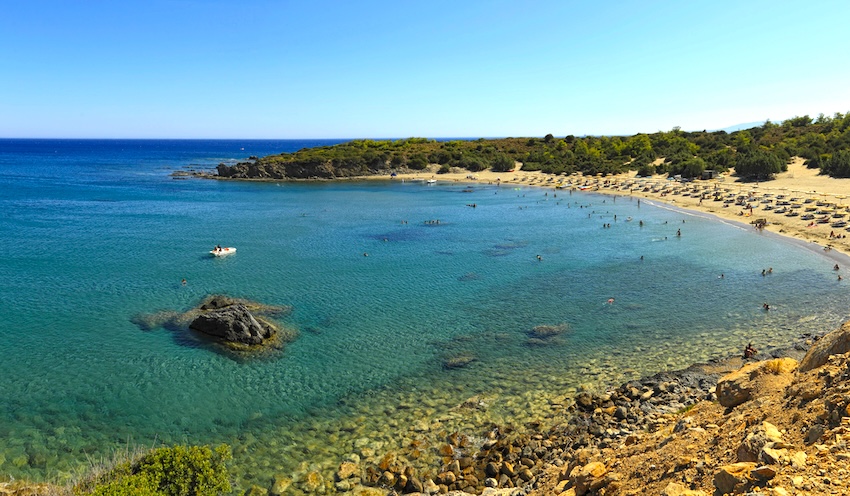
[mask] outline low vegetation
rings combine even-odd
[[[73,494],[77,496],[89,495],[98,496],[212,496],[229,492],[231,488],[226,463],[232,458],[229,446],[221,445],[213,449],[208,446],[189,446],[177,445],[172,447],[163,447],[154,449],[128,460],[118,461],[103,469],[95,469],[73,487]]]

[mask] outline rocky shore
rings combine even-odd
[[[354,496],[425,495],[434,494],[504,496],[661,495],[686,496],[738,494],[795,495],[850,494],[850,447],[850,321],[835,330],[822,336],[803,335],[790,347],[763,350],[750,359],[736,356],[696,364],[678,371],[660,373],[601,392],[581,392],[573,398],[552,404],[552,412],[540,420],[516,428],[502,425],[482,425],[478,436],[451,432],[435,443],[414,441],[405,449],[367,455],[350,454],[341,460],[331,480],[314,471],[296,482],[281,475],[264,487],[252,486],[243,494],[268,496],[342,493]],[[2,483],[0,495],[67,494],[55,486]],[[440,464],[421,463],[426,451],[439,453]],[[474,397],[461,406],[471,411],[479,407],[481,400]]]
[[[741,494],[752,490],[767,494],[848,494],[850,479],[843,465],[850,457],[846,442],[850,433],[850,353],[850,327],[850,322],[822,338],[804,334],[792,347],[765,350],[750,358],[734,357],[697,364],[680,371],[661,373],[600,393],[583,392],[563,404],[549,418],[517,430],[491,425],[477,438],[451,432],[439,446],[412,446],[405,452],[387,453],[377,464],[363,464],[353,458],[342,462],[335,476],[337,491],[352,494],[383,494],[582,495],[632,495],[643,494],[682,495]],[[416,465],[417,450],[437,449],[444,460],[440,467],[423,468]]]

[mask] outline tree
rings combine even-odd
[[[827,174],[832,177],[837,177],[846,178],[850,177],[850,151],[846,150],[842,150],[835,153],[830,157],[823,161],[821,169],[821,174]]]
[[[415,170],[423,170],[428,167],[428,162],[426,158],[425,158],[423,154],[416,154],[411,157],[407,164],[408,167]]]
[[[649,137],[645,134],[637,134],[628,139],[625,150],[631,157],[648,156],[652,154],[652,145]]]
[[[515,163],[513,159],[507,155],[500,153],[495,156],[491,162],[491,167],[494,172],[506,172],[515,168]]]
[[[698,157],[695,157],[680,163],[680,173],[683,177],[692,178],[701,176],[703,171],[706,169],[706,164],[704,160]]]
[[[654,175],[656,172],[656,166],[647,163],[640,166],[637,172],[637,176],[644,177],[648,177]]]
[[[739,176],[748,178],[767,179],[783,170],[784,163],[779,157],[768,151],[755,148],[746,148],[739,151],[736,159],[735,170]]]

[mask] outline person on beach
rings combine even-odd
[[[757,354],[757,350],[753,347],[751,343],[748,343],[744,351],[744,359],[747,359],[752,357],[756,355]]]

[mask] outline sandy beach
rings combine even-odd
[[[474,173],[468,171],[436,174],[434,170],[398,175],[391,180],[422,181],[433,179],[438,182],[464,182],[484,184],[515,184],[545,188],[582,189],[598,193],[640,197],[682,208],[714,215],[720,218],[746,224],[753,224],[759,219],[766,220],[763,229],[816,244],[819,249],[834,250],[850,256],[850,234],[846,226],[836,227],[835,223],[845,221],[850,227],[850,179],[838,179],[820,175],[818,170],[803,167],[803,159],[795,158],[786,171],[767,182],[743,182],[730,173],[714,179],[680,183],[660,175],[649,178],[636,177],[635,172],[603,177],[594,177],[577,175],[559,176],[522,170],[519,163],[513,172],[497,173],[488,170]],[[388,176],[371,176],[375,179],[388,179]]]

